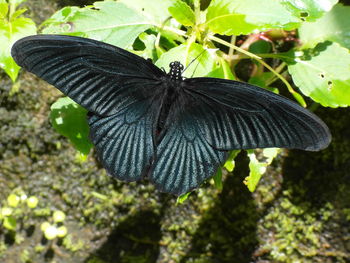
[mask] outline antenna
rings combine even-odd
[[[191,64],[206,51],[208,50],[204,49],[201,53],[194,58],[184,69],[181,73],[182,74],[184,73],[186,69],[188,69]],[[199,61],[197,65],[195,68],[191,77],[192,78],[199,64]]]

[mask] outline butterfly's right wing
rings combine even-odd
[[[114,46],[95,40],[78,37],[59,35],[36,35],[23,38],[18,41],[13,45],[11,53],[17,64],[53,85],[66,95],[85,108],[90,111],[101,116],[109,116],[115,114],[130,103],[145,99],[158,91],[153,88],[165,73],[148,61],[134,54]]]
[[[90,137],[95,146],[99,159],[110,174],[122,180],[133,181],[140,179],[142,175],[154,154],[154,145],[153,138],[154,130],[153,123],[156,118],[159,101],[157,97],[162,93],[160,79],[165,73],[149,62],[125,50],[94,40],[77,37],[58,35],[38,35],[24,38],[15,43],[12,49],[12,55],[18,64],[53,85],[89,111]]]
[[[154,130],[155,116],[157,116],[157,109],[154,108],[154,104],[145,101],[142,101],[129,105],[129,107],[114,115],[105,117],[95,115],[89,116],[88,120],[90,128],[90,138],[94,144],[100,161],[104,167],[110,174],[119,179],[125,181],[132,181],[139,180],[146,173],[154,154],[153,132]]]

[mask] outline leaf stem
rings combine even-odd
[[[186,33],[187,32],[173,27],[166,26],[160,27],[160,26],[155,24],[155,26],[156,26],[161,29],[166,31],[170,31],[177,34],[182,36],[189,37]]]
[[[197,26],[200,22],[200,0],[194,0],[194,7],[195,19],[195,23]]]
[[[284,62],[282,62],[275,70],[276,72],[281,73],[283,69],[284,69],[287,64]],[[266,81],[267,86],[268,86],[277,80],[277,78],[278,77],[274,76],[272,77]]]
[[[246,55],[249,57],[259,60],[263,59],[262,58],[252,53],[245,50],[230,43],[212,35],[209,35],[208,37],[209,39],[226,46]]]
[[[233,57],[234,53],[235,50],[231,47],[229,49],[228,56],[229,60],[229,64],[232,66]],[[232,37],[231,35],[231,39],[230,43],[234,46],[234,45],[236,41],[236,37],[234,34]]]
[[[235,50],[248,56],[249,57],[254,59],[271,71],[274,74],[285,84],[288,90],[300,104],[304,107],[306,107],[306,103],[302,96],[294,90],[287,80],[280,74],[276,71],[262,59],[263,58],[252,53],[225,41],[210,34],[209,39],[224,45]]]

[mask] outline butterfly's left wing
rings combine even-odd
[[[328,146],[331,140],[331,135],[328,128],[324,122],[314,114],[310,112],[296,103],[282,96],[256,86],[236,81],[212,78],[193,78],[185,80],[185,86],[188,93],[195,94],[200,102],[197,107],[192,107],[188,112],[198,123],[203,134],[207,140],[214,148],[222,150],[264,148],[273,147],[299,149],[313,151],[317,151],[323,149]]]
[[[318,117],[295,103],[283,97],[258,87],[241,82],[210,78],[186,78],[182,86],[183,92],[172,107],[165,127],[166,131],[164,136],[157,149],[157,155],[150,174],[150,179],[163,191],[179,195],[187,192],[199,186],[204,180],[213,176],[220,164],[224,162],[227,151],[237,149],[247,149],[273,147],[293,148],[313,151],[325,148],[331,140],[331,136],[327,127]]]

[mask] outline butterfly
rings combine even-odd
[[[230,150],[275,147],[318,151],[328,146],[331,140],[329,129],[322,120],[312,113],[288,99],[262,88],[242,82],[215,78],[204,77],[186,78],[182,77],[183,65],[176,61],[171,63],[169,73],[164,72],[149,61],[118,47],[87,38],[59,35],[36,35],[20,39],[13,45],[11,53],[17,64],[53,85],[66,95],[88,110],[88,122],[90,129],[90,138],[94,145],[99,159],[109,174],[123,181],[135,181],[147,177],[160,191],[180,195],[199,187],[202,182],[215,174],[227,157]]]

